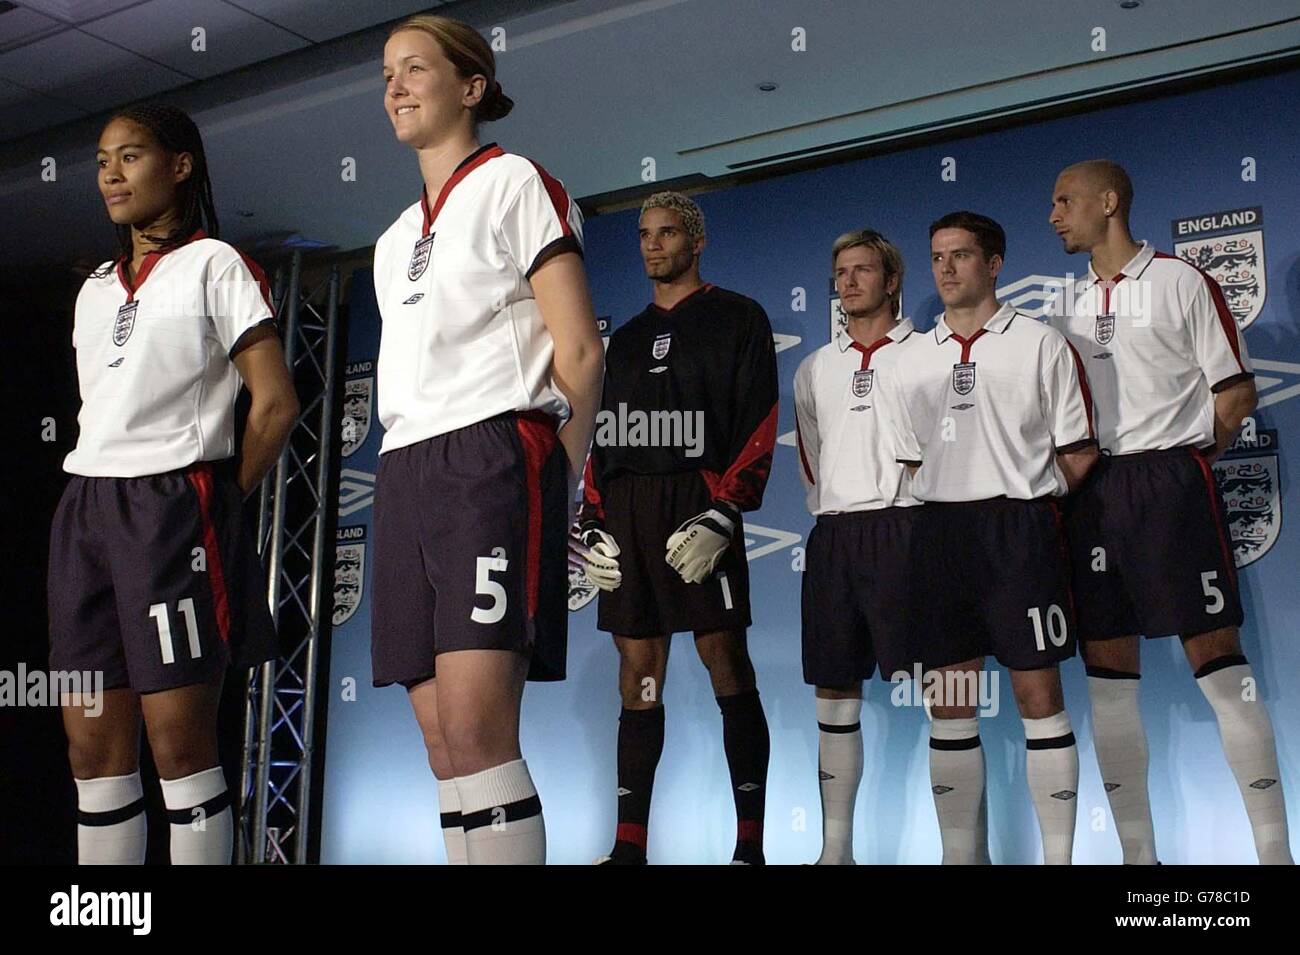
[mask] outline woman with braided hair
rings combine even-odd
[[[73,338],[82,403],[78,442],[63,464],[72,476],[53,519],[49,574],[51,671],[102,672],[103,693],[64,696],[62,710],[78,797],[78,854],[80,863],[142,864],[145,856],[146,827],[139,769],[140,724],[143,717],[169,817],[172,863],[228,864],[233,841],[231,802],[218,759],[216,721],[226,667],[255,665],[273,657],[275,644],[261,566],[240,514],[242,501],[278,457],[299,410],[262,272],[237,250],[220,239],[203,144],[197,127],[183,111],[163,105],[138,105],[118,113],[106,125],[97,144],[98,185],[117,235],[119,254],[87,277],[76,302]],[[235,448],[235,402],[242,383],[252,396],[241,449]]]
[[[372,634],[374,684],[405,687],[436,779],[448,862],[539,864],[546,859],[541,803],[519,747],[520,704],[525,680],[563,679],[567,630],[567,533],[598,407],[604,357],[581,262],[581,215],[561,184],[532,160],[477,141],[477,124],[505,116],[513,105],[496,80],[492,50],[474,28],[442,17],[416,16],[397,25],[386,43],[383,62],[384,104],[398,141],[416,151],[423,189],[376,243],[374,279],[383,324],[378,363],[378,412],[385,429],[376,483]]]

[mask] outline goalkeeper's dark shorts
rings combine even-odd
[[[748,570],[742,526],[737,527],[727,552],[721,557],[713,574],[701,583],[688,585],[666,561],[667,539],[682,523],[712,507],[711,493],[699,471],[658,475],[618,475],[603,489],[605,528],[618,545],[622,583],[616,591],[599,593],[597,627],[603,631],[626,637],[654,637],[690,630],[698,634],[723,630],[742,630],[751,625]]]
[[[407,688],[436,676],[436,657],[444,652],[467,650],[509,650],[530,657],[529,680],[561,680],[565,675],[567,628],[567,459],[552,419],[538,412],[511,412],[381,454],[375,490],[371,587],[373,683],[378,687],[398,682]]]

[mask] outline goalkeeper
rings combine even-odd
[[[763,864],[762,833],[770,738],[745,640],[751,616],[741,513],[760,507],[775,443],[778,393],[774,343],[766,313],[756,301],[701,281],[698,269],[706,235],[699,206],[679,193],[663,192],[646,200],[639,219],[640,251],[653,288],[653,303],[615,331],[608,346],[602,410],[586,474],[584,498],[572,546],[592,583],[600,588],[597,627],[612,634],[620,656],[619,683],[622,705],[618,737],[618,826],[613,849],[598,864],[645,864],[651,788],[664,741],[663,689],[671,635],[691,631],[721,710],[724,742],[737,814],[737,837],[732,863]]]

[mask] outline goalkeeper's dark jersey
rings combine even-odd
[[[607,352],[602,408],[586,473],[583,519],[604,518],[602,489],[620,474],[652,475],[699,471],[715,500],[728,501],[744,512],[759,508],[768,478],[775,440],[779,392],[773,338],[768,318],[757,301],[706,283],[668,311],[652,304],[613,333]]]

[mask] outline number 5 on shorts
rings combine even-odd
[[[1217,571],[1201,572],[1201,582],[1204,595],[1211,600],[1204,611],[1208,614],[1216,614],[1222,611],[1225,605],[1225,601],[1222,591],[1211,583],[1219,576]]]
[[[508,560],[503,547],[495,547],[489,557],[478,557],[476,567],[476,594],[491,597],[492,606],[486,609],[475,606],[471,613],[471,621],[482,624],[493,624],[501,620],[506,613],[507,595],[503,586],[498,582],[490,579],[489,574],[494,571],[503,572],[508,569]]]

